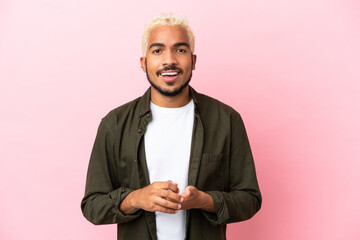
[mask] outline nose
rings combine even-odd
[[[164,55],[164,59],[163,63],[164,67],[166,65],[176,65],[178,63],[177,60],[175,53],[171,52],[173,51],[169,51],[165,54]]]

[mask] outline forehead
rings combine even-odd
[[[148,43],[149,47],[152,43],[162,43],[166,45],[171,45],[178,42],[182,42],[190,44],[189,43],[189,39],[186,31],[184,27],[180,26],[172,26],[160,25],[152,28],[149,33],[149,38]]]

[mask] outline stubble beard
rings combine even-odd
[[[190,81],[192,77],[192,70],[189,77],[189,78],[184,84],[177,88],[172,91],[168,91],[168,90],[162,88],[154,83],[150,78],[148,74],[148,72],[146,60],[145,59],[146,75],[148,80],[152,87],[156,90],[161,94],[167,97],[173,97],[178,95],[188,86]],[[175,82],[166,82],[167,86],[171,86],[175,84]]]

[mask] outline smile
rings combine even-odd
[[[160,74],[163,76],[176,76],[180,73],[178,72],[164,72]]]
[[[175,71],[169,71],[167,72],[163,72],[160,74],[162,79],[164,79],[162,80],[168,83],[176,81],[177,78],[179,74],[179,72]]]

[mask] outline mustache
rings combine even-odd
[[[172,70],[177,70],[181,75],[183,72],[183,70],[182,69],[177,67],[173,65],[169,66],[165,66],[164,68],[157,71],[156,74],[158,76],[162,73],[160,72]]]

